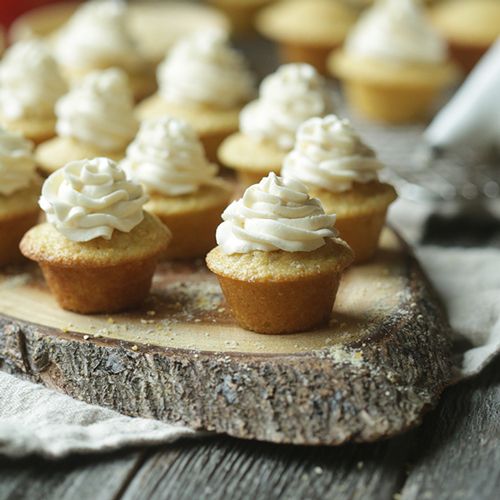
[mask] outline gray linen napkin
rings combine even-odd
[[[167,443],[183,437],[203,435],[183,426],[169,424],[149,419],[127,417],[108,409],[88,404],[75,400],[70,397],[9,375],[0,371],[0,454],[12,457],[21,457],[32,454],[38,454],[48,458],[60,458],[71,453],[81,453],[104,452],[130,446],[140,446]]]
[[[103,452],[133,445],[142,446],[170,442],[181,437],[202,435],[188,428],[146,419],[126,417],[110,410],[86,404],[55,392],[0,372],[0,454],[15,457],[37,454],[51,458],[58,458],[73,453]],[[457,353],[461,378],[472,376],[481,370],[500,349],[500,251],[489,248],[467,248],[424,245],[420,244],[426,220],[433,213],[434,207],[399,200],[390,211],[390,222],[414,247],[416,254],[434,286],[440,295],[457,338],[467,339],[468,347]]]

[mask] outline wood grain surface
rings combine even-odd
[[[57,306],[40,277],[32,268],[0,277],[0,365],[88,402],[108,406],[126,414],[183,422],[195,428],[213,430],[239,437],[298,444],[339,444],[350,440],[365,442],[397,434],[417,424],[425,411],[432,407],[451,376],[446,326],[440,310],[414,259],[393,232],[385,229],[377,258],[369,264],[352,267],[343,279],[330,324],[321,330],[290,335],[268,336],[245,331],[233,323],[215,279],[202,264],[166,264],[156,273],[151,300],[140,311],[114,316],[83,316],[63,311]]]

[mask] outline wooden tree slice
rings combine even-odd
[[[38,271],[32,266],[0,275],[0,368],[22,375],[90,403],[107,406],[125,414],[181,422],[197,428],[227,433],[233,436],[278,442],[308,444],[338,444],[351,440],[361,442],[391,436],[417,424],[425,411],[434,405],[451,375],[451,367],[447,325],[441,310],[416,261],[393,232],[387,229],[383,233],[381,249],[373,263],[351,268],[344,276],[329,326],[320,330],[283,336],[266,336],[244,331],[234,324],[215,279],[201,263],[162,264],[155,277],[152,295],[142,309],[133,313],[108,316],[82,316],[60,310],[49,293]]]

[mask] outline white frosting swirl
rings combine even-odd
[[[281,178],[272,173],[257,184],[250,186],[241,199],[230,204],[222,215],[224,222],[219,225],[216,234],[217,242],[223,252],[227,254],[282,250],[290,252],[312,251],[324,245],[325,239],[337,236],[334,227],[336,215],[326,215],[319,200],[309,197],[306,187],[298,181]]]
[[[316,116],[323,116],[331,112],[333,107],[332,96],[328,90],[325,81],[311,65],[299,63],[283,65],[274,73],[266,77],[261,83],[259,99],[255,100],[244,107],[240,115],[240,129],[245,134],[260,140],[270,140],[283,150],[290,150],[293,146],[296,132],[300,124],[307,119]]]
[[[91,69],[102,69],[113,66],[129,70],[133,70],[141,64],[140,56],[135,42],[127,27],[126,5],[122,2],[112,1],[93,1],[82,4],[57,36],[54,50],[55,56],[60,64],[66,67],[86,70]]]
[[[17,43],[7,50],[0,66],[0,112],[7,119],[34,118],[49,118],[54,116],[54,106],[56,102],[67,90],[66,84],[54,59],[50,54],[46,46],[40,40],[25,40]]]
[[[354,55],[403,63],[443,63],[447,57],[446,43],[432,27],[425,18],[423,11],[413,0],[384,0],[377,3],[364,14],[349,35],[345,43],[346,52]]]
[[[201,186],[213,183],[217,170],[217,166],[208,162],[202,145],[192,127],[180,120],[168,117],[164,117],[144,121],[135,139],[127,148],[127,156],[120,164],[130,178],[137,182],[142,183],[148,192],[155,192],[170,196],[176,196],[196,192]]]
[[[158,67],[157,76],[159,84],[159,92],[166,101],[191,105],[206,105],[224,109],[236,107],[249,100],[254,94],[254,80],[242,56],[229,46],[223,35],[211,31],[199,33],[181,40],[171,49],[166,58]]]
[[[60,136],[71,137],[79,141],[92,144],[106,151],[118,151],[125,148],[135,135],[138,125],[133,112],[133,100],[126,75],[122,70],[114,68],[106,70],[93,72],[86,76],[79,86],[74,87],[70,92],[59,100],[56,105],[57,122],[56,127],[57,132]]]
[[[20,135],[0,129],[0,195],[8,196],[22,189],[29,187],[32,181],[36,179],[36,168],[33,156],[33,144]]]
[[[294,148],[285,158],[282,170],[282,177],[296,179],[307,185],[336,192],[350,190],[354,182],[365,183],[378,179],[377,173],[384,167],[376,158],[372,149],[365,145],[346,119],[341,120],[336,115],[330,115],[324,118],[312,118],[303,123],[299,128]]]
[[[47,219],[59,232],[72,241],[83,242],[100,237],[110,240],[115,229],[124,232],[129,232],[142,221],[144,216],[142,207],[147,200],[141,186],[126,179],[125,173],[112,161],[106,158],[97,158],[90,160],[73,161],[49,176],[43,184],[40,205],[47,215]]]

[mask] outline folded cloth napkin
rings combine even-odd
[[[20,379],[0,371],[0,455],[6,455],[10,457],[21,457],[32,454],[37,454],[49,458],[60,458],[72,453],[106,452],[129,446],[143,446],[170,442],[183,437],[202,435],[186,427],[148,419],[127,417],[108,409],[86,404],[54,391]]]
[[[459,380],[475,375],[485,367],[500,350],[500,247],[432,245],[422,244],[426,223],[431,216],[435,216],[438,205],[420,204],[400,199],[391,209],[389,221],[412,246],[421,265],[441,299],[447,313],[455,340]],[[459,222],[463,207],[457,206],[446,212],[447,219],[455,217]],[[500,218],[496,218],[497,235],[500,243]],[[485,212],[476,214],[478,223],[485,217]],[[500,208],[498,204],[490,210],[494,213]]]

